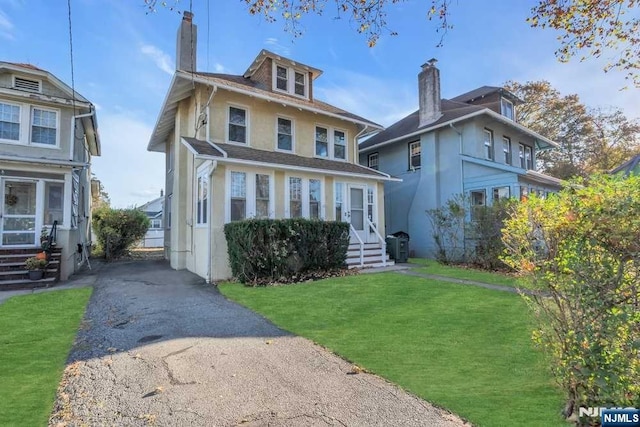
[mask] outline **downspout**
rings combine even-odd
[[[88,117],[95,116],[95,111],[92,107],[89,113],[72,116],[71,120],[70,133],[70,139],[69,160],[73,162],[73,158],[75,149],[75,122],[79,119]]]
[[[453,124],[454,123],[449,123],[449,127],[457,133],[459,137],[459,146],[460,168],[460,193],[463,194],[464,190],[464,175],[463,168],[464,162],[462,158],[463,150],[463,136],[462,132],[457,129]]]
[[[210,283],[212,275],[212,249],[213,239],[211,238],[213,213],[211,209],[213,198],[213,194],[210,190],[212,187],[213,175],[217,167],[217,161],[212,160],[211,162],[210,171],[208,175],[208,190],[207,188],[209,199],[207,210],[209,217],[207,220],[207,266],[206,283]]]
[[[355,164],[359,164],[360,163],[359,158],[359,144],[358,140],[365,132],[370,127],[366,124],[361,131],[357,134],[356,134],[354,138],[355,142],[354,147],[354,156]]]

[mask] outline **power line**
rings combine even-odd
[[[68,6],[68,16],[69,36],[70,56],[71,76],[72,98],[72,102],[74,115],[78,114],[77,113],[76,108],[76,97],[74,75],[74,65],[73,48],[72,25],[71,4],[71,0],[67,0]]]

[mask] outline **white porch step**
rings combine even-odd
[[[360,263],[360,244],[355,244],[351,243],[348,248],[346,261],[348,268],[368,268],[388,266],[395,265],[394,261],[390,259],[388,254],[382,254],[382,245],[378,243],[370,243],[364,244],[362,255],[363,264]]]

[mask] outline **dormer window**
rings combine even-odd
[[[292,67],[274,63],[274,79],[273,86],[274,90],[283,92],[302,97],[308,97],[307,80],[307,74]]]
[[[13,87],[16,89],[28,91],[33,92],[40,92],[41,88],[40,81],[28,79],[20,77],[14,76],[14,82]]]
[[[515,120],[515,111],[514,106],[512,102],[504,98],[501,98],[501,114],[511,120]]]

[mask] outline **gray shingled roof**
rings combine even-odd
[[[383,142],[395,139],[410,134],[419,130],[419,111],[417,110],[389,127],[383,131],[366,140],[359,145],[360,149],[365,149]],[[455,101],[443,99],[441,101],[441,107],[443,115],[437,120],[421,128],[428,128],[460,118],[472,113],[483,110],[487,106],[473,105]]]
[[[182,137],[182,139],[196,154],[214,157],[257,162],[273,164],[276,168],[280,165],[355,174],[366,175],[379,179],[389,179],[388,175],[360,165],[346,162],[315,158],[305,157],[293,154],[274,151],[262,150],[233,144],[221,143],[210,144],[206,141],[188,137]]]
[[[640,174],[640,154],[633,157],[619,166],[614,169],[609,173],[613,174],[622,173],[627,176],[631,174]]]
[[[486,86],[480,87],[452,98],[451,99],[452,101],[463,102],[465,103],[470,102],[476,99],[481,98],[494,93],[502,90],[502,87]]]
[[[314,98],[312,101],[270,91],[263,84],[240,75],[223,74],[219,73],[195,72],[194,75],[202,77],[215,83],[232,86],[259,93],[291,103],[299,104],[303,106],[314,108],[334,114],[342,116],[350,120],[356,120],[381,129],[384,127],[376,123]]]

